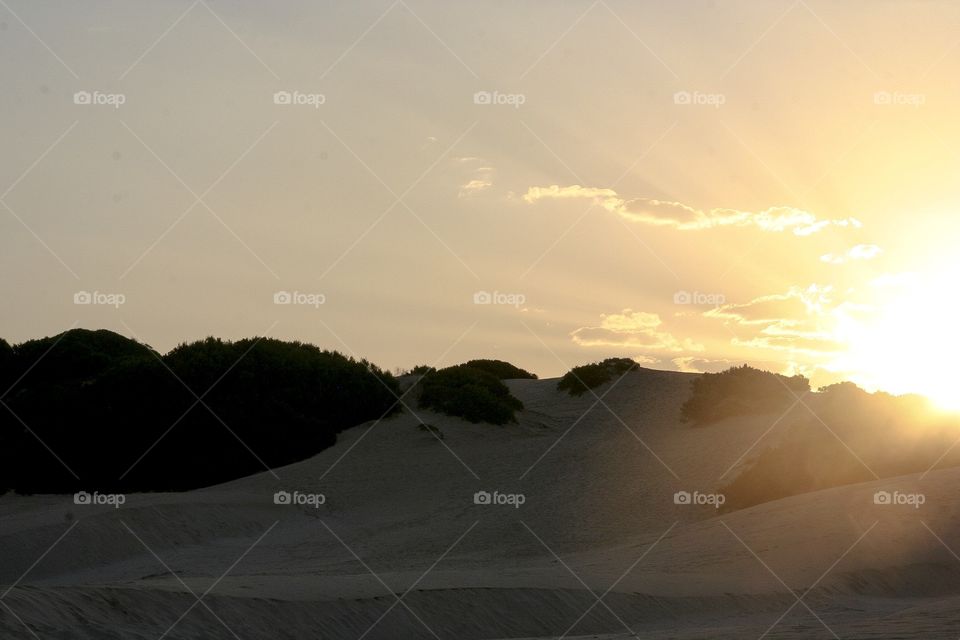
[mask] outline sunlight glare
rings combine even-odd
[[[960,352],[960,342],[954,337],[960,312],[960,297],[955,286],[960,278],[960,265],[951,265],[946,268],[933,269],[914,278],[883,303],[874,320],[858,324],[854,330],[844,331],[849,350],[844,358],[846,368],[856,372],[855,381],[870,390],[879,389],[895,394],[916,393],[926,396],[945,409],[960,410],[960,400],[955,373]]]

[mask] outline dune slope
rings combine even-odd
[[[675,492],[709,495],[782,431],[776,415],[735,418],[699,429],[680,422],[680,407],[690,390],[688,374],[641,370],[575,399],[555,391],[556,380],[516,380],[509,385],[526,406],[517,425],[475,425],[427,412],[407,413],[346,431],[335,446],[306,461],[211,488],[184,493],[130,495],[122,507],[76,505],[66,495],[0,498],[0,584],[0,635],[5,638],[159,638],[166,630],[171,638],[519,638],[571,636],[706,638],[775,637],[956,637],[959,629],[960,527],[953,488],[960,480],[960,470],[948,469],[809,493],[722,515],[709,504],[675,504]],[[273,503],[277,491],[325,496],[323,505]],[[924,504],[874,504],[874,493],[923,494]],[[505,504],[475,504],[475,492],[504,495]],[[440,428],[443,440],[416,428],[421,419]]]

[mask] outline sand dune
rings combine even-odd
[[[776,415],[734,419],[699,429],[682,424],[678,415],[691,379],[685,374],[641,370],[597,390],[604,402],[557,393],[554,380],[510,382],[526,407],[517,426],[473,425],[424,411],[417,416],[442,429],[443,442],[416,428],[420,421],[409,413],[346,431],[334,448],[296,464],[212,488],[179,494],[130,495],[122,508],[75,505],[69,497],[2,497],[0,583],[12,585],[0,609],[0,632],[4,638],[34,638],[17,616],[41,638],[157,638],[176,622],[170,638],[419,638],[630,637],[628,629],[649,638],[758,637],[778,621],[767,637],[956,637],[960,630],[960,528],[953,488],[960,483],[959,468],[808,493],[720,516],[711,505],[675,505],[675,491],[713,493],[760,447],[777,440]],[[319,507],[273,504],[275,491],[322,493],[327,501]],[[873,494],[880,490],[925,496],[923,505],[876,505]],[[523,494],[523,506],[474,504],[476,491]]]

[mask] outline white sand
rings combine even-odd
[[[587,611],[571,636],[628,637],[626,624],[644,638],[757,638],[791,606],[808,587],[816,585],[804,599],[823,624],[800,603],[766,637],[834,637],[892,637],[943,638],[960,636],[960,558],[960,530],[955,487],[960,486],[960,469],[843,487],[789,498],[720,517],[713,508],[673,504],[676,490],[709,492],[779,416],[738,419],[692,429],[678,420],[691,378],[684,374],[644,371],[627,375],[603,400],[618,417],[599,404],[571,428],[596,399],[556,393],[555,380],[510,382],[527,407],[518,426],[473,425],[425,412],[420,417],[444,431],[443,444],[418,429],[410,413],[347,431],[334,448],[303,462],[252,477],[200,491],[130,496],[122,509],[74,506],[70,497],[0,498],[0,583],[10,585],[28,573],[1,601],[0,638],[34,638],[12,611],[41,638],[157,638],[197,601],[192,594],[212,590],[166,637],[174,638],[359,638],[392,605],[396,605],[365,638],[557,638]],[[273,505],[273,492],[280,490],[324,493],[328,502],[318,509]],[[872,504],[877,488],[925,494],[921,508]],[[473,504],[475,490],[525,494],[523,507]],[[763,438],[760,449],[777,440],[789,418]],[[36,560],[71,526],[69,533],[34,567]],[[395,598],[414,586],[400,605]]]

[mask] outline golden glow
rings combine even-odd
[[[955,337],[960,313],[960,298],[956,286],[960,273],[960,265],[951,265],[944,269],[936,269],[914,276],[882,305],[874,319],[862,322],[848,322],[842,334],[850,349],[842,360],[842,368],[852,372],[853,379],[866,388],[882,390],[897,394],[916,393],[924,395],[946,409],[960,409],[960,398],[956,370],[960,348]]]

